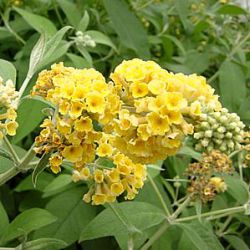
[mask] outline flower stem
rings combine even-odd
[[[175,220],[182,212],[190,202],[191,199],[190,196],[188,196],[181,205],[177,208],[175,212],[170,216],[171,220]]]
[[[155,233],[149,240],[149,241],[145,243],[141,250],[145,250],[149,249],[149,248],[157,239],[161,237],[161,236],[166,230],[169,226],[175,222],[175,220],[178,216],[186,207],[189,203],[190,201],[190,197],[188,196],[185,200],[173,214],[167,217],[165,222],[164,223]]]
[[[0,175],[0,186],[4,184],[8,181],[14,177],[19,173],[24,170],[27,170],[31,168],[32,167],[28,166],[30,161],[34,158],[35,154],[35,153],[33,150],[33,145],[21,161],[18,166],[14,166],[5,172],[1,174]]]
[[[22,96],[28,85],[28,84],[32,77],[33,76],[28,74],[25,79],[19,91],[19,96],[18,105],[20,102],[20,100]]]
[[[148,174],[148,178],[158,198],[161,203],[162,206],[167,216],[170,216],[170,213],[167,207],[165,202],[164,201],[162,196],[157,186],[152,177]]]
[[[169,222],[165,221],[164,223],[156,232],[149,240],[149,241],[145,243],[141,249],[142,250],[146,250],[150,248],[157,239],[161,237],[161,236],[166,230],[170,225]]]
[[[127,217],[125,216],[123,212],[118,206],[114,206],[114,204],[110,203],[109,202],[109,206],[113,212],[116,216],[127,229],[128,231],[128,250],[133,250],[134,248],[134,243],[133,238],[136,233],[141,233],[141,231],[135,227],[135,226],[131,224]]]
[[[11,144],[6,136],[3,137],[4,142],[6,145],[9,151],[17,164],[21,163],[20,162],[20,160],[15,150]]]
[[[224,216],[226,216],[230,214],[238,213],[246,211],[244,206],[239,206],[237,207],[230,208],[219,210],[213,211],[205,213],[198,215],[190,216],[182,218],[176,219],[175,222],[183,222],[192,220],[197,219],[200,217],[204,218],[207,217],[209,217],[206,219],[210,220],[220,218]],[[217,217],[218,216],[220,217]]]

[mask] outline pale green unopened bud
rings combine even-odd
[[[228,122],[228,118],[224,115],[219,118],[220,122],[224,124],[224,123]]]
[[[213,133],[212,130],[207,130],[206,132],[205,130],[204,136],[209,138],[212,137]]]
[[[237,127],[233,130],[237,133],[240,133],[241,129],[238,127]]]
[[[220,133],[222,133],[226,132],[226,128],[221,126],[222,127],[220,127],[216,130]]]
[[[201,144],[203,147],[207,147],[209,143],[209,140],[205,139],[204,138],[201,142]]]
[[[236,122],[232,122],[228,124],[227,128],[230,129],[235,129],[237,127],[237,123]]]
[[[233,149],[235,145],[233,141],[229,141],[227,144],[227,146],[231,149]]]
[[[234,137],[237,142],[242,142],[243,138],[241,135],[238,135]]]
[[[204,134],[204,132],[197,132],[199,133],[194,133],[194,138],[197,139],[203,138]]]
[[[214,130],[216,130],[219,126],[220,125],[216,123],[214,124],[213,124],[211,128]]]
[[[219,150],[221,150],[223,152],[227,150],[227,146],[226,143],[223,142],[219,148]]]
[[[225,135],[225,137],[229,139],[233,137],[233,134],[231,132],[227,132]]]
[[[213,115],[214,118],[219,119],[221,117],[221,113],[219,112],[214,112]]]
[[[224,138],[224,134],[218,132],[214,132],[213,134],[215,138],[223,139]]]
[[[209,123],[210,124],[212,125],[216,123],[216,119],[212,118],[213,117],[208,117],[207,120]]]
[[[205,120],[206,120],[208,116],[206,115],[208,114],[201,114],[200,117],[200,119],[204,121]]]
[[[220,112],[223,114],[227,114],[228,113],[228,109],[224,108],[222,108]]]
[[[215,139],[213,140],[216,144],[221,145],[223,141],[220,139]]]
[[[201,125],[202,128],[208,129],[209,127],[209,123],[207,122],[202,122]]]

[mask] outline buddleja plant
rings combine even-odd
[[[1,98],[0,130],[1,144],[1,157],[9,158],[13,166],[0,174],[0,184],[2,185],[20,173],[31,171],[33,185],[38,188],[39,179],[44,173],[49,172],[59,176],[53,180],[46,180],[48,192],[45,197],[64,189],[75,190],[76,194],[81,193],[82,200],[73,195],[64,202],[74,203],[76,198],[79,209],[86,206],[90,219],[86,220],[73,220],[84,230],[65,242],[59,237],[52,238],[57,215],[49,209],[33,208],[24,211],[9,224],[2,205],[0,210],[4,220],[1,229],[1,245],[27,249],[47,249],[51,246],[60,249],[72,243],[76,239],[84,241],[110,235],[114,235],[122,249],[149,249],[152,245],[155,250],[174,233],[183,239],[180,244],[184,244],[185,237],[191,238],[196,249],[203,245],[207,249],[212,245],[221,250],[222,246],[213,234],[210,221],[218,221],[213,225],[219,236],[224,233],[235,214],[249,214],[248,186],[243,180],[243,168],[247,166],[249,159],[249,133],[236,114],[230,114],[220,103],[212,88],[202,76],[168,72],[153,61],[144,61],[139,59],[125,60],[115,68],[108,79],[95,69],[78,69],[66,66],[62,63],[53,64],[50,69],[40,72],[29,95],[22,97],[31,79],[49,53],[57,48],[57,42],[69,28],[64,28],[47,41],[42,35],[31,54],[29,71],[20,91],[14,89],[15,70],[11,64],[6,61],[0,61],[5,68],[1,72],[0,90]],[[26,97],[48,105],[43,111],[46,116],[40,125],[41,129],[34,140],[33,146],[21,157],[15,145],[10,142],[10,136],[14,136],[18,127],[16,111]],[[178,154],[191,156],[196,161],[192,162],[183,156],[185,167],[182,178],[177,176],[173,179],[162,180],[173,199],[172,206],[164,191],[158,187],[155,178],[162,169],[158,166],[164,159],[168,159],[165,164],[171,163],[171,157]],[[239,202],[218,210],[215,205],[209,211],[209,204],[217,199],[217,208],[219,196],[225,194],[233,196],[243,195]],[[156,202],[160,204],[159,208],[147,202],[147,195],[153,195]],[[102,205],[106,208],[94,218],[97,205]],[[203,242],[203,234],[210,236],[213,242]],[[233,160],[238,156],[239,177]],[[144,189],[146,197],[140,203],[140,196]],[[40,228],[50,224],[47,234]],[[240,193],[234,190],[235,182],[240,186]],[[178,194],[181,189],[187,194],[180,198]],[[235,238],[226,236],[230,243]],[[199,232],[193,229],[194,225],[199,228]],[[191,149],[192,144],[198,152]],[[165,171],[170,171],[168,164]],[[30,233],[38,228],[37,233]],[[173,187],[168,182],[174,182]]]

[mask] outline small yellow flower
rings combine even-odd
[[[50,157],[49,160],[50,165],[52,172],[56,174],[60,172],[61,170],[60,165],[61,165],[63,160],[61,156],[59,155],[54,155]]]
[[[11,136],[14,136],[16,134],[16,130],[18,126],[18,123],[14,121],[11,121],[7,123],[6,126],[7,134]]]
[[[86,104],[87,102],[89,112],[102,114],[104,112],[105,108],[105,98],[101,94],[97,92],[93,92],[88,95],[86,99]]]
[[[88,117],[81,117],[80,119],[75,122],[75,129],[80,132],[88,132],[92,130],[93,130],[92,120]]]
[[[183,120],[183,118],[181,114],[181,112],[177,111],[171,111],[166,108],[166,107],[162,107],[164,108],[161,108],[160,112],[160,116],[163,117],[167,117],[170,124],[181,124]]]
[[[200,102],[197,101],[193,102],[190,106],[190,110],[189,110],[191,115],[196,116],[202,115],[201,114],[201,106]]]
[[[103,194],[96,194],[92,196],[92,204],[95,205],[100,205],[105,203],[107,198],[107,195]]]
[[[74,118],[78,118],[82,113],[82,112],[85,107],[85,106],[82,102],[78,101],[72,101],[71,103],[71,107],[69,111],[69,115]]]
[[[63,157],[65,157],[68,161],[73,162],[73,163],[81,160],[83,156],[83,148],[80,146],[66,146],[62,152]]]
[[[102,145],[101,143],[97,149],[97,155],[101,157],[106,157],[106,156],[108,157],[112,155],[113,149],[111,145],[107,143],[102,143]]]
[[[80,174],[80,179],[84,180],[88,180],[91,176],[91,175],[90,171],[88,167],[85,167],[81,169]]]
[[[148,93],[148,87],[146,83],[142,82],[135,82],[130,85],[130,90],[132,94],[132,95],[134,98],[138,98],[146,96]]]
[[[167,108],[170,110],[180,110],[184,108],[187,104],[186,100],[184,99],[182,94],[178,92],[170,92],[166,93],[166,98]]]
[[[116,196],[118,196],[123,193],[124,189],[122,184],[119,182],[111,184],[111,193]]]
[[[117,169],[114,169],[110,171],[107,176],[108,176],[111,182],[116,182],[120,181],[120,175]]]
[[[170,130],[169,123],[169,122],[168,118],[161,118],[160,115],[154,112],[151,112],[147,117],[148,121],[149,129],[152,133],[152,134],[157,135],[163,135]]]
[[[97,168],[94,172],[94,179],[96,183],[101,183],[105,180],[104,179],[103,171],[102,171],[98,169]]]
[[[66,122],[62,120],[58,120],[57,124],[57,128],[60,133],[64,135],[69,134],[71,132],[71,128],[70,124],[69,124]]]
[[[148,88],[151,93],[155,95],[159,95],[163,93],[166,89],[166,84],[165,82],[161,80],[158,80],[154,79],[156,80],[151,80],[148,85]]]

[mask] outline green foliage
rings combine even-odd
[[[237,5],[232,0],[224,4],[220,1],[176,0],[118,0],[89,1],[67,0],[21,0],[17,1],[3,0],[0,4],[0,75],[4,81],[10,79],[15,83],[22,96],[19,101],[17,121],[19,125],[16,135],[9,140],[19,159],[17,162],[5,141],[0,140],[0,179],[5,175],[10,178],[8,182],[0,186],[0,248],[33,250],[40,249],[129,249],[145,249],[145,245],[151,242],[150,249],[157,250],[177,250],[196,249],[213,250],[228,249],[244,250],[250,247],[249,235],[250,221],[247,215],[249,206],[249,185],[250,175],[249,168],[245,168],[240,155],[232,157],[234,168],[241,173],[223,177],[228,189],[219,195],[210,203],[192,202],[185,206],[175,219],[168,217],[181,207],[186,199],[186,191],[189,180],[185,172],[188,164],[199,160],[203,156],[194,150],[191,141],[187,140],[177,155],[148,166],[148,172],[153,181],[147,180],[134,201],[120,200],[111,207],[92,206],[83,202],[82,197],[88,188],[82,183],[74,183],[71,178],[72,170],[71,166],[65,162],[59,175],[55,175],[47,168],[49,155],[25,158],[27,153],[40,129],[40,124],[51,105],[42,99],[28,95],[34,85],[39,72],[50,67],[52,63],[63,62],[67,66],[82,68],[93,67],[103,72],[107,79],[112,69],[123,60],[136,57],[144,59],[154,60],[169,71],[204,75],[220,97],[222,104],[232,112],[236,112],[248,127],[250,123],[250,58],[249,11]],[[237,213],[222,217],[217,211],[239,208]],[[102,164],[107,167],[112,163],[103,160]],[[114,210],[122,215],[117,217]],[[86,37],[92,42],[87,44]],[[19,173],[16,177],[15,170]]]
[[[6,242],[14,239],[20,236],[24,236],[28,234],[33,231],[52,223],[58,219],[46,210],[37,208],[33,208],[25,211],[16,217],[5,229],[1,239],[2,242]]]

